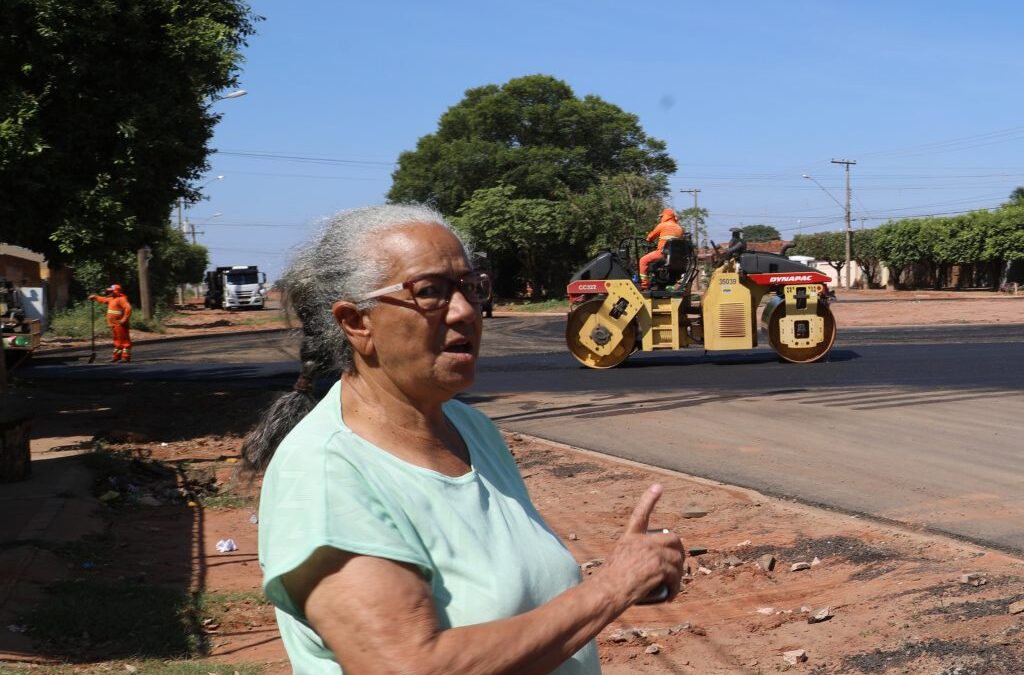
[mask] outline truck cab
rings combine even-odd
[[[262,309],[265,303],[266,289],[266,275],[258,270],[258,266],[222,266],[206,272],[205,281],[207,289],[203,304],[208,308],[237,309]]]

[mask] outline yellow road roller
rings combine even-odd
[[[715,245],[714,264],[702,296],[691,291],[698,272],[696,250],[688,234],[666,242],[661,259],[649,267],[650,288],[642,289],[633,274],[645,242],[641,239],[624,239],[616,251],[607,250],[598,255],[572,277],[567,289],[571,305],[566,324],[566,340],[569,351],[582,364],[591,368],[614,368],[635,351],[678,350],[689,347],[701,347],[708,352],[754,349],[758,344],[757,311],[764,301],[761,318],[769,344],[782,360],[794,363],[807,363],[822,360],[836,340],[836,324],[828,303],[834,297],[828,288],[829,276],[777,253],[749,252],[738,231],[722,254]]]

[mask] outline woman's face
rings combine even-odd
[[[411,301],[409,291],[403,291],[378,298],[378,303],[369,313],[374,351],[383,374],[409,399],[418,403],[443,402],[473,384],[482,333],[481,306],[472,304],[457,290],[447,305],[432,311],[424,311]],[[399,227],[376,240],[390,262],[391,272],[381,285],[386,286],[431,275],[458,281],[472,271],[459,240],[444,227],[434,224],[417,224]]]

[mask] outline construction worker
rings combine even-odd
[[[113,351],[111,362],[127,362],[131,360],[130,356],[131,342],[129,330],[129,321],[132,311],[132,307],[119,284],[112,284],[107,290],[109,296],[89,295],[88,299],[107,305],[106,320],[113,336]]]
[[[647,271],[651,262],[662,259],[662,250],[668,241],[682,237],[684,233],[682,228],[679,224],[674,209],[666,208],[661,213],[660,221],[647,236],[646,241],[651,242],[657,240],[657,249],[641,257],[639,263],[639,273],[641,289],[649,289],[649,278]]]

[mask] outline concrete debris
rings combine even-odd
[[[130,664],[125,664],[124,669],[129,673],[135,673],[139,672],[137,667]]]
[[[621,643],[629,641],[633,636],[632,630],[625,630],[619,629],[612,632],[608,637],[609,641],[616,643]]]
[[[810,613],[812,610],[812,608],[807,606],[801,606],[800,611],[803,613]]]
[[[742,560],[735,556],[729,556],[723,560],[723,564],[729,567],[735,567],[743,564]]]
[[[772,615],[775,613],[775,609],[772,607],[763,607],[756,610],[757,614],[768,615]]]
[[[1012,603],[1013,604],[1009,605],[1008,610],[1009,614],[1013,615],[1017,614],[1024,613],[1024,600],[1023,600]]]
[[[807,620],[808,624],[814,624],[824,622],[830,620],[834,616],[829,606],[826,606],[817,610],[810,615]]]
[[[787,651],[782,654],[785,663],[791,665],[795,665],[802,662],[807,661],[807,654],[805,650],[801,649]]]
[[[576,541],[579,539],[576,533],[573,532],[568,535],[568,539],[572,541]]]
[[[792,572],[806,570],[811,568],[811,564],[807,562],[798,562],[791,565],[790,571]]]
[[[672,628],[668,627],[662,628],[652,628],[644,629],[644,637],[666,637],[673,634]]]
[[[739,547],[743,547],[750,546],[752,545],[752,541],[748,539],[738,543],[734,546]]]
[[[592,559],[581,564],[581,570],[586,571],[600,566],[604,563],[604,559]]]
[[[701,567],[698,567],[698,572],[707,575],[713,574],[711,570],[703,566],[699,566]]]
[[[655,643],[648,646],[645,650],[645,654],[656,654],[660,652],[660,645]]]
[[[776,560],[772,554],[765,554],[758,558],[757,563],[758,567],[764,571],[770,572],[775,568]]]
[[[815,556],[811,562],[811,567],[820,565],[822,561],[816,556]]]
[[[689,507],[682,510],[681,514],[683,518],[689,519],[693,519],[705,517],[708,513],[706,510],[695,507]]]
[[[691,626],[689,623],[681,623],[669,627],[669,634],[672,635],[689,630]]]
[[[960,576],[959,583],[969,585],[974,587],[978,587],[986,584],[987,580],[984,576],[978,573],[967,573]]]

